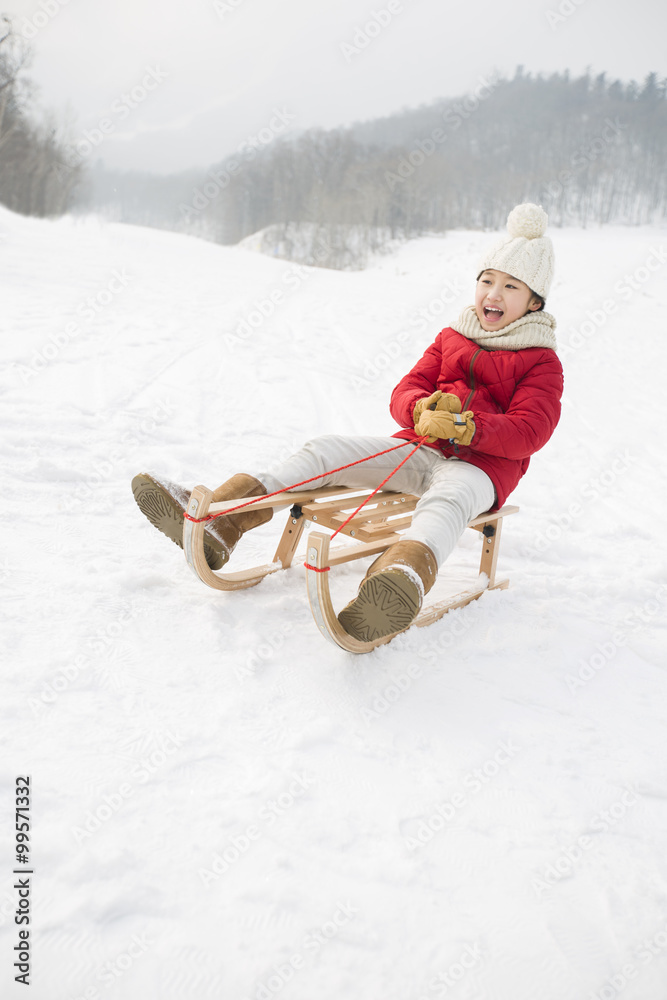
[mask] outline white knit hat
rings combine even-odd
[[[553,277],[554,267],[554,252],[553,245],[549,237],[544,236],[548,220],[548,216],[541,206],[531,203],[524,203],[515,207],[510,213],[507,220],[507,228],[509,236],[494,244],[479,262],[478,273],[488,269],[494,269],[505,272],[521,280],[534,292],[546,300]]]

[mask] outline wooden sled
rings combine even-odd
[[[354,540],[355,544],[330,548],[330,535],[318,530],[309,532],[307,546],[307,589],[312,612],[319,629],[328,640],[350,652],[363,653],[391,640],[398,632],[367,642],[359,641],[345,632],[338,620],[331,601],[327,568],[369,555],[376,555],[401,538],[400,532],[410,525],[418,497],[406,493],[379,492],[339,533]],[[291,492],[254,502],[255,509],[290,507],[288,520],[271,563],[236,572],[215,572],[209,568],[204,555],[204,522],[184,521],[183,545],[187,562],[198,577],[210,587],[220,590],[238,590],[256,585],[267,575],[290,566],[307,523],[335,531],[372,491],[335,487],[310,490]],[[461,607],[480,597],[487,590],[504,589],[509,586],[508,578],[496,582],[496,569],[503,518],[518,511],[519,507],[508,505],[495,512],[482,514],[471,521],[468,526],[481,532],[484,538],[479,572],[488,579],[483,585],[422,609],[412,624],[421,627],[435,622],[450,610]],[[187,514],[193,518],[204,518],[206,514],[223,512],[239,505],[239,499],[212,504],[212,491],[199,485],[191,493]]]

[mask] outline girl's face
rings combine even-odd
[[[480,276],[477,283],[475,295],[475,311],[482,327],[486,331],[502,329],[523,316],[529,311],[534,311],[540,308],[540,302],[525,283],[504,272],[493,269],[486,269]]]

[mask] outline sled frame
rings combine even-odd
[[[395,638],[396,633],[364,643],[347,634],[338,621],[331,599],[328,568],[369,555],[376,555],[401,538],[400,532],[409,526],[419,498],[411,494],[384,491],[375,494],[370,502],[341,529],[342,522],[373,492],[350,488],[330,487],[308,491],[296,491],[258,500],[252,506],[257,509],[290,507],[289,515],[272,562],[237,572],[215,572],[209,568],[204,555],[204,522],[184,521],[183,546],[187,562],[199,579],[212,588],[225,591],[243,589],[257,585],[265,577],[291,565],[307,524],[336,531],[354,540],[355,544],[330,548],[330,536],[316,529],[309,532],[307,548],[307,585],[308,596],[315,622],[326,639],[349,652],[364,653]],[[431,624],[449,612],[478,599],[488,590],[507,589],[509,579],[495,580],[503,518],[520,510],[517,506],[507,505],[497,511],[483,513],[469,522],[469,527],[482,533],[484,539],[479,570],[481,582],[477,587],[424,608],[411,624],[420,627]],[[239,505],[239,499],[212,503],[213,493],[204,486],[196,486],[189,497],[188,514],[194,518],[204,518],[207,514],[223,512]]]

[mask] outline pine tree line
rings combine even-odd
[[[552,225],[657,222],[667,216],[667,82],[651,72],[642,85],[607,80],[605,75],[571,78],[569,73],[531,76],[519,68],[513,78],[484,80],[471,96],[441,102],[370,123],[332,131],[310,130],[293,139],[279,141],[226,177],[225,185],[203,208],[183,217],[201,233],[223,243],[233,243],[268,227],[263,248],[284,256],[308,260],[308,244],[312,244],[312,262],[344,267],[387,238],[403,238],[455,228],[503,228],[508,208],[521,201],[534,201],[546,208]],[[214,173],[224,177],[224,161]],[[322,254],[322,245],[330,247],[331,255]]]

